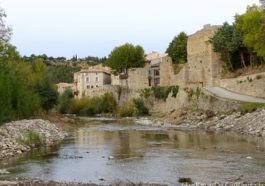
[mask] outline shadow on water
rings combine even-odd
[[[43,148],[32,151],[19,158],[12,159],[7,162],[0,162],[0,168],[6,168],[12,173],[9,175],[0,175],[0,178],[12,179],[17,177],[36,178],[59,181],[69,181],[91,183],[102,183],[106,184],[120,180],[125,181],[129,180],[138,183],[162,183],[177,184],[180,177],[191,177],[194,182],[212,183],[218,181],[222,182],[239,181],[265,181],[265,143],[260,138],[249,137],[228,133],[185,132],[134,125],[132,121],[120,120],[98,120],[84,119],[84,123],[73,131],[73,136],[67,138],[61,144],[48,148]],[[109,156],[113,156],[113,160],[109,160]]]

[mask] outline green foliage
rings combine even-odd
[[[187,43],[188,37],[186,33],[182,32],[177,36],[175,37],[174,38],[169,45],[166,51],[172,59],[173,63],[175,64],[186,63],[187,61]]]
[[[151,91],[153,91],[149,88],[146,88],[142,91],[144,92],[140,95],[142,96],[146,99],[151,96]]]
[[[145,65],[144,52],[143,48],[140,46],[139,45],[135,46],[131,44],[126,43],[126,44],[115,48],[110,54],[108,60],[107,58],[106,65],[113,69],[114,71],[114,73],[123,73],[127,74],[128,69],[133,68],[143,67]]]
[[[149,114],[149,112],[147,108],[146,108],[142,99],[140,98],[136,99],[133,99],[133,101],[135,109],[135,115],[138,116],[144,116]]]
[[[226,62],[227,67],[230,71],[234,71],[236,68],[240,68],[239,64],[237,62],[239,58],[241,62],[241,67],[246,67],[246,65],[244,57],[245,47],[243,44],[243,34],[241,30],[237,29],[234,25],[230,25],[226,22],[225,22],[222,27],[218,29],[218,30],[213,37],[209,40],[213,45],[213,49],[215,52],[219,52],[221,55],[221,59],[225,62]]]
[[[118,98],[120,101],[120,99],[122,92],[122,87],[119,86],[118,91]]]
[[[172,92],[172,97],[176,98],[177,95],[179,90],[179,86],[171,86],[170,88]]]
[[[253,80],[252,78],[248,77],[247,76],[247,80],[250,82],[254,81]]]
[[[128,100],[128,101],[124,103],[121,107],[120,109],[119,107],[118,113],[119,113],[121,117],[129,117],[133,116],[134,110],[134,105],[133,100]]]
[[[196,96],[197,100],[198,100],[201,94],[201,88],[197,87],[196,92]]]
[[[242,114],[245,114],[246,113],[255,111],[257,108],[265,107],[265,103],[257,103],[247,102],[243,102],[240,104],[240,108],[239,108]]]
[[[23,138],[16,139],[21,143],[23,143],[27,145],[38,145],[42,144],[43,140],[41,136],[37,133],[31,130],[29,130],[25,135],[24,137],[23,135]]]
[[[265,59],[265,11],[262,11],[258,6],[254,5],[248,7],[246,13],[241,15],[237,15],[236,18],[236,27],[241,30],[244,34],[244,36],[243,43],[250,49],[259,56]]]
[[[58,110],[61,114],[65,114],[70,112],[70,107],[72,103],[72,98],[74,97],[71,89],[66,89],[64,92],[59,98]]]
[[[167,92],[165,87],[157,86],[153,87],[152,86],[152,90],[156,99],[161,99],[166,100],[168,96]]]
[[[170,94],[171,91],[172,93],[172,97],[176,98],[177,94],[178,94],[179,86],[173,86],[167,87],[155,86],[156,87],[152,87],[151,91],[152,89],[153,92],[156,99],[163,99],[165,102],[166,100],[167,99],[169,94]]]
[[[112,93],[107,93],[103,95],[104,96],[89,98],[77,99],[67,98],[67,104],[69,103],[70,105],[68,106],[69,110],[68,109],[66,113],[77,114],[77,115],[92,116],[97,114],[106,113],[112,113],[116,112],[117,108],[117,104],[114,97]]]
[[[74,67],[58,66],[48,66],[48,68],[47,70],[52,77],[52,82],[55,84],[62,82],[69,83],[73,83],[74,81],[74,73],[79,71],[82,69],[79,67]]]
[[[187,98],[189,102],[191,101],[194,94],[194,90],[193,89],[185,88],[184,90],[187,94]]]

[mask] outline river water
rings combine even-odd
[[[77,182],[106,184],[121,181],[139,183],[165,183],[174,185],[178,183],[179,177],[190,177],[193,182],[201,183],[205,183],[245,181],[250,182],[265,181],[265,143],[261,138],[248,137],[232,133],[187,132],[135,125],[132,121],[124,120],[84,120],[83,124],[74,130],[72,135],[66,139],[59,145],[49,148],[44,148],[32,151],[26,154],[22,157],[0,162],[0,169],[5,168],[12,174],[6,175],[0,175],[0,179],[14,179],[19,177],[28,178],[38,178],[46,180],[50,180],[68,182]],[[114,160],[109,160],[109,156],[113,156]]]

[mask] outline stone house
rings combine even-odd
[[[105,69],[89,69],[87,70],[82,70],[78,72],[74,73],[74,89],[75,95],[79,97],[80,98],[84,96],[82,95],[85,95],[86,90],[91,89],[98,88],[111,85],[111,73]]]
[[[144,68],[138,68],[130,69],[128,73],[127,86],[131,89],[138,89],[149,88],[153,86],[170,86],[172,73],[172,59],[167,55],[169,54],[160,54],[156,52],[152,52],[152,53],[146,55],[146,58],[147,62]]]
[[[66,89],[69,89],[73,90],[74,86],[74,84],[72,83],[58,83],[57,85],[56,83],[57,89],[57,90],[60,95],[63,94]]]

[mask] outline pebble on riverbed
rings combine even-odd
[[[40,145],[50,146],[64,139],[68,134],[62,130],[55,125],[47,121],[40,119],[35,119],[33,120],[23,120],[11,122],[4,125],[0,128],[0,160],[6,158],[14,156],[18,154],[21,154],[28,151],[32,149],[37,145],[33,144],[26,144],[25,142],[29,137],[29,131],[33,132],[39,135],[41,139]]]
[[[10,174],[10,172],[5,169],[0,169],[0,175],[3,174]]]

